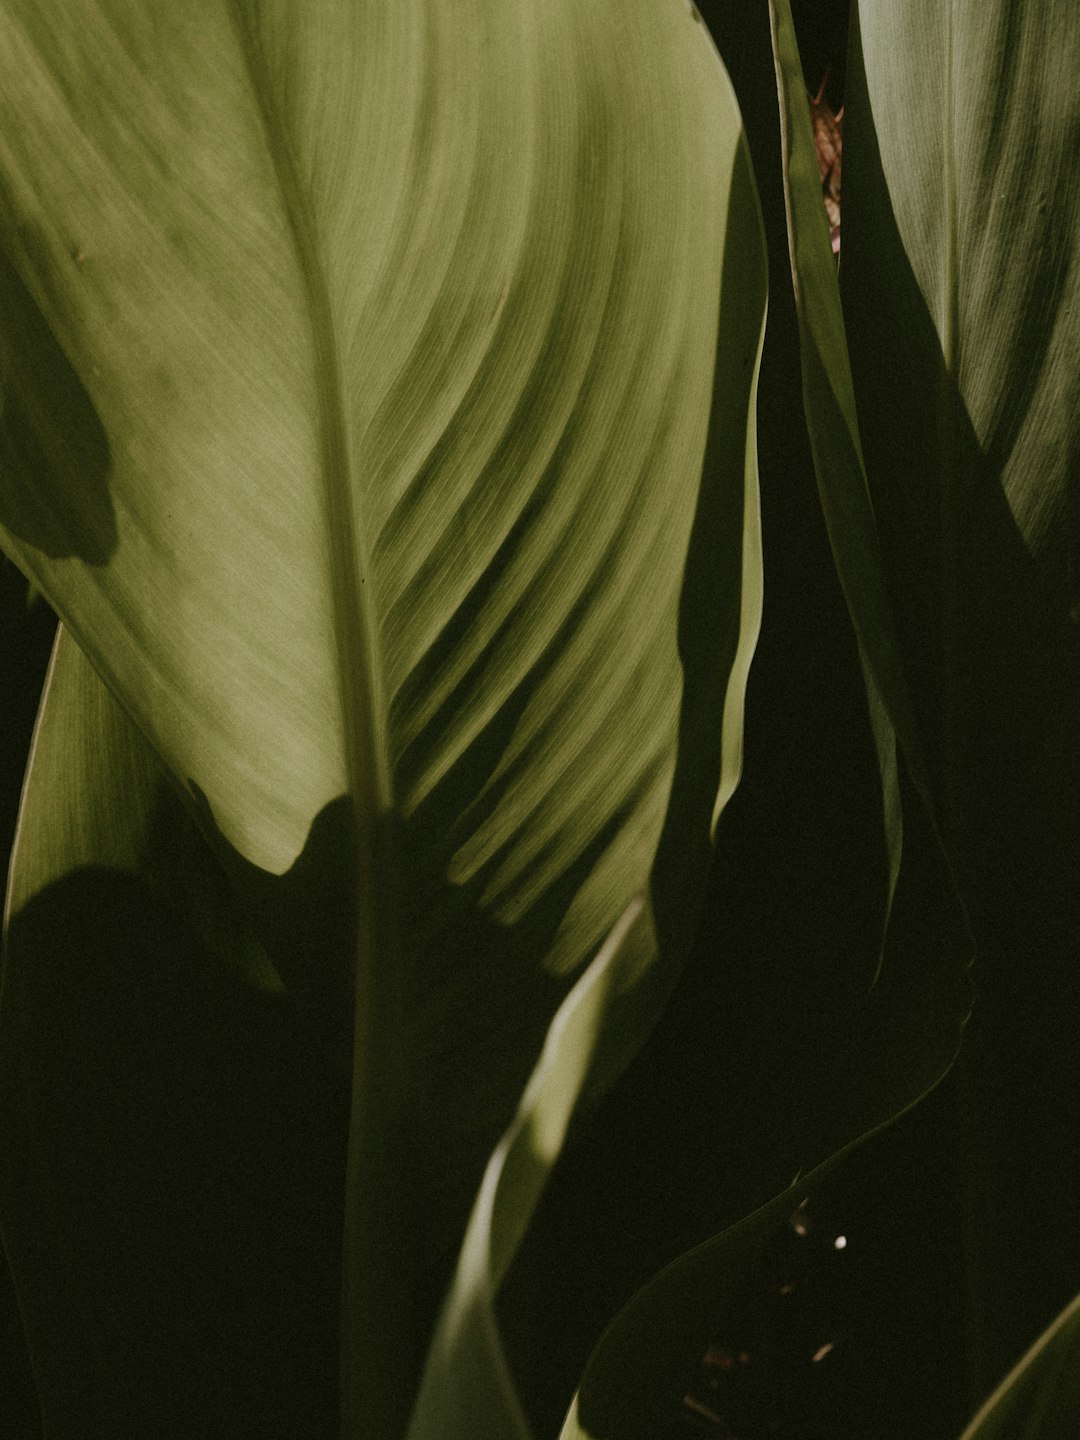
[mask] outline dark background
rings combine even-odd
[[[655,1035],[593,1126],[562,1159],[507,1287],[502,1320],[537,1435],[557,1433],[563,1407],[607,1313],[672,1257],[709,1236],[791,1181],[790,1157],[812,1150],[822,1105],[838,1094],[836,1059],[850,1039],[842,1024],[846,989],[861,986],[881,883],[879,790],[855,645],[828,546],[802,413],[801,377],[784,216],[778,114],[767,6],[713,2],[698,5],[732,78],[747,129],[769,246],[770,298],[757,421],[765,568],[765,614],[747,694],[745,776],[723,819],[702,930],[692,962]],[[955,1165],[957,1100],[949,1080],[915,1110],[850,1155],[813,1198],[811,1235],[801,1250],[783,1222],[735,1296],[705,1305],[670,1350],[658,1341],[655,1373],[618,1415],[619,1440],[724,1432],[717,1422],[686,1406],[685,1394],[704,1400],[741,1440],[941,1440],[959,1435],[981,1390],[966,1372],[962,1182]],[[793,3],[807,86],[841,108],[845,73],[847,5]],[[752,1362],[729,1373],[702,1364],[710,1345],[737,1353],[745,1341]],[[577,1277],[554,1273],[577,1228],[586,1235]],[[778,1298],[777,1277],[798,1268],[798,1304]],[[534,1352],[546,1331],[560,1334],[560,1350],[538,1366]],[[585,1194],[606,1220],[599,1226],[574,1211],[573,1194]],[[814,1338],[838,1337],[828,1357],[813,1365]],[[771,999],[787,987],[791,1004],[778,1014]],[[842,1253],[830,1247],[839,1232],[849,1241]]]

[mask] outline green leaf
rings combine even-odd
[[[490,1159],[467,1229],[457,1270],[433,1341],[407,1440],[437,1440],[453,1435],[529,1440],[529,1428],[518,1401],[500,1341],[494,1309],[494,1297],[530,1220],[547,1176],[562,1148],[570,1118],[584,1086],[610,995],[618,984],[620,963],[627,950],[626,939],[642,915],[644,901],[633,901],[553,1019],[541,1053],[513,1121]]]
[[[266,1435],[329,1437],[337,1430],[336,1363],[347,1085],[330,1068],[320,1026],[307,1023],[305,994],[284,994],[269,952],[301,953],[273,910],[260,928],[217,865],[161,765],[62,628],[50,668],[24,793],[10,888],[0,1018],[0,1210],[48,1433],[231,1437],[250,1428]],[[304,889],[324,912],[299,912],[313,948],[340,942],[333,929],[348,852],[331,815],[312,831]]]
[[[911,698],[905,657],[893,616],[893,601],[862,444],[843,310],[821,194],[815,146],[789,0],[770,0],[770,15],[780,100],[785,196],[791,266],[799,330],[804,403],[820,497],[834,559],[858,641],[882,781],[889,874],[885,911],[884,944],[888,944],[888,933],[902,861],[903,820],[897,746],[932,830],[948,904],[956,905],[955,855],[941,834],[940,799],[924,746],[924,717],[918,714]],[[942,1074],[951,1058],[943,1055]]]
[[[1068,1305],[995,1390],[965,1430],[960,1440],[1052,1440],[1075,1432],[1080,1421],[1080,1386],[1077,1379],[1080,1356],[1080,1296]]]
[[[483,6],[468,20],[331,6],[316,24],[278,8],[211,5],[165,22],[134,21],[123,6],[89,9],[76,46],[62,47],[31,8],[8,4],[4,181],[13,214],[3,235],[22,305],[9,381],[21,458],[49,425],[36,410],[60,345],[87,416],[37,488],[24,487],[16,466],[6,475],[5,520],[10,546],[61,605],[74,633],[178,777],[200,784],[228,841],[277,874],[298,854],[313,813],[341,793],[356,793],[365,810],[416,813],[517,686],[524,718],[501,787],[517,796],[512,760],[566,701],[557,664],[538,696],[525,683],[548,651],[599,648],[625,669],[641,661],[639,648],[601,643],[630,632],[632,559],[651,576],[653,632],[669,628],[685,542],[706,422],[724,205],[724,173],[705,164],[714,127],[736,135],[709,51],[683,6],[638,7],[617,61],[600,10],[583,19],[563,4],[536,20],[525,7]],[[490,908],[509,916],[533,898],[494,801],[453,854],[458,884],[484,867]],[[677,703],[671,670],[636,688],[639,711]],[[687,65],[680,106],[644,103]],[[660,507],[655,496],[668,469],[695,477]],[[595,571],[592,629],[574,610]],[[97,104],[104,78],[123,101]],[[82,420],[69,396],[58,425]]]
[[[927,19],[919,5],[870,2],[856,7],[844,162],[854,224],[843,248],[842,281],[860,417],[890,586],[942,798],[954,828],[970,782],[963,778],[973,687],[991,694],[1016,662],[1009,630],[991,635],[1022,581],[1014,572],[1025,565],[1043,595],[1050,623],[1067,621],[1073,598],[1068,488],[1079,423],[1067,398],[1076,333],[1075,304],[1080,275],[1073,244],[1080,199],[1072,135],[1080,109],[1070,77],[1080,44],[1074,6],[1047,0],[1036,8],[1002,0],[987,6],[948,7]]]
[[[749,1273],[785,1220],[833,1172],[856,1146],[888,1127],[936,1087],[959,1045],[966,993],[956,981],[934,1014],[924,999],[938,972],[947,974],[948,953],[936,954],[928,946],[926,955],[909,957],[907,967],[886,966],[872,997],[844,1038],[844,1077],[853,1100],[836,1084],[829,1116],[823,1117],[821,1103],[810,1110],[813,1131],[800,1152],[814,1157],[813,1169],[799,1173],[755,1210],[677,1258],[641,1288],[612,1319],[587,1363],[559,1440],[616,1435],[631,1440],[645,1440],[671,1422],[672,1396],[679,1397],[700,1363],[710,1326],[734,1308]],[[756,1155],[750,1159],[756,1170],[762,1163]],[[920,1000],[926,1017],[920,1024]]]
[[[826,1031],[833,1070],[810,1045],[785,1055],[776,1033],[801,977],[780,975],[773,980],[772,1027],[763,1028],[760,1052],[749,1057],[742,1087],[726,1098],[736,1117],[710,1130],[710,1147],[732,1138],[726,1161],[753,1178],[745,1187],[766,1205],[668,1265],[621,1310],[592,1354],[562,1433],[565,1440],[591,1436],[648,1436],[673,1423],[671,1402],[699,1362],[703,1341],[702,1318],[714,1320],[732,1300],[770,1227],[858,1141],[888,1125],[939,1083],[956,1057],[971,998],[966,966],[970,946],[930,817],[934,798],[896,634],[860,441],[834,262],[822,203],[805,90],[788,5],[772,7],[779,86],[788,220],[802,356],[803,395],[822,504],[836,566],[859,642],[878,751],[890,863],[881,964],[866,994],[861,975],[831,1005],[810,989],[819,1031]],[[792,1090],[810,1089],[805,1123],[785,1153],[802,1176],[796,1189],[765,1188],[773,1136],[763,1132],[773,1117],[765,1107],[772,1067],[806,1072]],[[910,807],[912,839],[901,871],[900,794]],[[896,764],[896,737],[919,788],[914,794]],[[793,960],[805,965],[809,939],[800,936],[792,947]],[[713,1082],[707,1064],[694,1073],[703,1092]],[[780,384],[781,359],[762,384]],[[761,904],[772,904],[775,891],[766,885]],[[732,1022],[733,1045],[742,1039],[738,1022]],[[693,1085],[681,1092],[699,1099]]]
[[[843,313],[827,217],[822,203],[817,159],[802,69],[789,0],[770,0],[770,18],[779,94],[786,217],[799,336],[804,405],[819,494],[834,560],[858,643],[881,779],[888,864],[881,957],[883,967],[906,938],[893,935],[896,895],[904,861],[902,791],[898,751],[916,792],[908,801],[923,809],[934,864],[919,863],[915,872],[925,889],[921,901],[931,915],[940,915],[944,962],[951,971],[950,983],[941,991],[931,977],[926,1004],[942,1004],[943,1044],[931,1084],[937,1083],[955,1059],[957,1034],[948,1024],[949,1009],[967,987],[965,970],[971,951],[966,919],[959,904],[949,851],[941,843],[937,796],[926,757],[922,727],[911,698],[905,662],[893,616],[893,605],[863,450]],[[911,1052],[912,1074],[926,1065],[926,1056]]]
[[[244,975],[247,996],[285,985],[334,1059],[353,1054],[343,1354],[346,1433],[395,1433],[407,1412],[438,1289],[493,1143],[509,1120],[548,1021],[579,969],[652,873],[661,965],[642,934],[596,1062],[600,1081],[617,1073],[648,1031],[692,933],[716,812],[738,777],[743,689],[761,611],[752,406],[764,300],[753,186],[731,190],[740,155],[740,120],[717,58],[685,3],[588,6],[481,3],[452,16],[442,7],[203,3],[151,18],[121,3],[69,6],[61,20],[11,0],[0,7],[3,350],[0,536],[54,606],[105,686],[63,646],[36,755],[35,800],[24,808],[6,965],[25,980],[36,960],[18,916],[94,866],[133,875],[174,915],[193,911],[197,953]],[[734,290],[720,276],[733,253],[757,284]],[[99,931],[86,941],[87,974],[108,963]]]
[[[81,869],[101,867],[145,880],[167,899],[195,936],[255,989],[274,994],[284,988],[273,962],[255,937],[157,757],[106,688],[63,626],[58,631],[46,679],[28,764],[5,904],[6,924],[40,893]]]
[[[896,754],[898,740],[917,789],[933,815],[933,800],[899,650],[881,556],[877,527],[865,470],[829,226],[822,203],[817,156],[789,0],[770,0],[770,16],[780,100],[785,204],[799,334],[804,403],[820,497],[835,563],[859,644],[880,771],[889,866],[883,933],[887,928],[902,860],[903,822]]]
[[[7,558],[0,554],[0,694],[4,695],[0,714],[0,873],[6,876],[34,718],[52,642],[55,620],[44,604],[29,598],[27,580]]]
[[[862,0],[854,9],[845,101],[844,230],[840,277],[863,447],[897,633],[927,759],[938,820],[977,944],[979,1003],[964,1047],[964,1185],[972,1203],[968,1256],[975,1390],[981,1393],[1064,1305],[1080,1260],[1080,1238],[1069,1221],[1080,1146],[1069,1080],[1052,1059],[1075,1044],[1065,1017],[1076,1014],[1076,956],[1080,922],[1080,630],[1077,625],[1076,457],[1080,452],[1080,421],[1073,398],[1080,333],[1080,167],[1078,163],[1080,15],[1068,0],[927,6],[909,1]]]

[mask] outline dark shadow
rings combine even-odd
[[[11,984],[0,1019],[5,1143],[4,1221],[39,1374],[50,1390],[57,1438],[128,1434],[328,1435],[346,1116],[340,1063],[351,1033],[352,821],[344,799],[317,817],[303,854],[285,877],[266,876],[229,852],[203,806],[202,834],[179,835],[163,813],[153,880],[84,870],[41,896],[15,922]],[[801,414],[785,255],[777,259],[775,163],[754,153],[770,223],[773,322],[760,398],[763,505],[769,583],[765,624],[748,703],[746,779],[724,822],[694,952],[653,1040],[561,1162],[507,1290],[504,1316],[515,1367],[541,1433],[554,1433],[588,1352],[613,1310],[665,1261],[731,1222],[881,1116],[865,1094],[895,1096],[937,1073],[965,1010],[947,907],[939,914],[932,848],[912,823],[891,953],[880,985],[871,990],[882,874],[878,788],[857,660],[821,524]],[[415,1253],[390,1256],[420,1292],[401,1363],[403,1411],[484,1161],[509,1116],[565,981],[539,975],[533,962],[610,836],[598,835],[572,875],[513,931],[494,924],[480,910],[479,882],[451,890],[443,879],[463,796],[475,795],[475,755],[468,755],[393,839],[429,904],[404,911],[410,937],[398,986],[408,1098],[400,1107],[396,1232],[414,1237]],[[677,776],[653,897],[671,969],[699,921],[670,898],[711,863],[703,838],[712,801],[689,782],[717,741],[715,675],[732,598],[705,542],[733,489],[705,485],[685,583],[680,634],[686,681]],[[269,957],[294,1000],[258,993],[234,966],[253,942]],[[747,38],[744,105],[772,91],[767,33]],[[776,137],[775,91],[750,128],[767,151]],[[470,1002],[491,974],[490,1009],[478,1020]],[[159,1418],[153,1393],[176,1409]]]
[[[1080,1264],[1074,1190],[1080,1163],[1080,1129],[1073,1100],[1080,1006],[1080,645],[1076,503],[1080,434],[1074,407],[1057,415],[1070,474],[1051,531],[1033,552],[1020,534],[1001,479],[1037,376],[1047,362],[1047,319],[1058,308],[1077,245],[1067,200],[1015,193],[1010,200],[1031,240],[1024,248],[1026,312],[1010,344],[1026,363],[1011,368],[981,444],[945,364],[938,335],[903,249],[884,176],[856,30],[850,50],[844,163],[846,203],[841,278],[863,438],[900,635],[924,731],[930,738],[946,835],[977,941],[977,1003],[963,1052],[959,1122],[966,1147],[965,1182],[969,1189],[968,1265],[973,1327],[973,1402],[987,1391],[1071,1297]],[[935,451],[941,432],[953,437],[952,491],[942,497]],[[1058,137],[1068,172],[1078,165],[1076,135]]]
[[[240,1435],[325,1440],[337,1434],[336,1370],[342,1182],[347,1098],[283,998],[255,993],[202,947],[153,887],[130,875],[94,868],[77,871],[36,896],[11,925],[0,1028],[0,1192],[4,1235],[31,1352],[46,1434],[80,1440],[148,1436],[233,1440]]]
[[[718,1171],[711,1199],[724,1228],[885,1120],[936,1081],[958,1046],[970,995],[961,963],[965,938],[958,920],[951,925],[932,837],[915,829],[908,836],[909,854],[901,876],[881,981],[868,991],[850,971],[828,974],[827,951],[816,955],[803,949],[808,937],[784,936],[778,929],[796,913],[789,905],[766,921],[770,896],[762,894],[761,930],[754,940],[720,927],[717,948],[724,961],[711,989],[698,982],[694,998],[714,1006],[712,1056],[706,1046],[680,1094],[687,1114],[714,1117],[707,1143],[718,1148],[720,1163],[707,1166],[691,1151],[679,1156],[668,1177],[690,1189],[706,1169]],[[754,1248],[768,1242],[772,1222],[766,1215],[734,1249],[724,1241],[686,1270],[684,1283],[658,1315],[646,1308],[624,1371],[641,1379],[612,1391],[600,1366],[595,1390],[586,1381],[581,1402],[591,1432],[632,1440],[673,1431],[672,1393],[696,1372],[710,1339],[744,1321],[748,1295],[762,1286]],[[861,1337],[841,1389],[824,1373],[787,1361],[769,1368],[754,1423],[785,1422],[799,1435],[802,1421],[818,1416],[823,1434],[858,1437],[889,1395],[881,1353],[895,1320],[894,1308],[879,1302],[860,1311],[848,1305],[842,1323]],[[945,1423],[958,1402],[938,1399],[933,1417],[919,1416],[918,1433],[944,1437],[955,1432]],[[758,1325],[758,1361],[767,1342],[784,1349],[784,1331],[770,1336]],[[691,1015],[681,1012],[684,1043],[693,1033]],[[857,1192],[847,1208],[857,1212],[863,1197]],[[751,1416],[727,1414],[733,1425]],[[927,1362],[922,1345],[913,1350]]]
[[[145,869],[207,949],[221,956],[237,973],[248,973],[261,956],[268,960],[315,1039],[344,1078],[351,1073],[357,885],[356,829],[351,802],[343,796],[328,804],[313,821],[305,847],[288,871],[276,877],[251,864],[222,838],[200,786],[188,782],[198,826],[192,825],[177,794],[164,785],[147,848]]]
[[[0,711],[0,876],[6,876],[30,741],[56,626],[56,617],[42,598],[29,605],[29,584],[20,571],[5,557],[0,554],[0,694],[4,695]]]
[[[0,555],[0,693],[5,698],[0,709],[0,875],[6,877],[32,729],[54,635],[56,617],[42,599],[28,605],[29,586],[25,578],[7,558]],[[0,1434],[7,1440],[41,1440],[40,1416],[27,1348],[6,1258],[0,1246]]]
[[[790,1189],[752,1218],[673,1266],[602,1340],[582,1382],[580,1408],[589,1434],[628,1440],[674,1440],[706,1425],[724,1435],[770,1436],[780,1440],[848,1440],[916,1434],[928,1440],[952,1440],[968,1418],[966,1398],[948,1361],[963,1323],[962,1293],[940,1281],[955,1268],[961,1223],[954,1162],[947,1140],[949,1097],[939,1092],[815,1176]],[[896,1159],[904,1160],[903,1185],[897,1185]]]
[[[1032,555],[1021,536],[1002,488],[1001,475],[1046,355],[1046,315],[1059,307],[1076,240],[1046,211],[1030,257],[1031,306],[1014,341],[1026,364],[1015,368],[1013,392],[1001,397],[985,446],[980,445],[953,377],[945,368],[938,333],[909,265],[894,217],[864,85],[857,30],[852,45],[849,102],[855,116],[844,148],[851,226],[845,229],[841,281],[863,441],[891,590],[907,666],[944,801],[947,783],[961,851],[967,852],[1013,821],[1012,810],[1046,761],[1041,744],[1015,746],[1015,742],[1045,736],[1062,762],[1062,734],[1075,737],[1080,702],[1077,698],[1078,629],[1071,617],[1078,574],[1069,503],[1064,502],[1048,554]],[[941,494],[939,447],[943,431],[951,438],[953,478],[950,495]],[[1007,786],[1007,795],[986,794],[989,775]]]
[[[0,352],[0,522],[15,535],[53,559],[77,557],[92,565],[105,565],[117,545],[115,516],[109,494],[110,450],[106,432],[83,383],[8,257],[0,252],[0,312],[3,316]],[[25,229],[19,237],[32,262],[43,247],[35,234]],[[53,260],[40,258],[42,274]]]
[[[0,1020],[0,1104],[3,1108],[0,1210],[48,1434],[77,1440],[162,1435],[318,1437],[335,1433],[340,1256],[351,1074],[356,913],[356,827],[349,800],[339,797],[315,818],[302,854],[283,876],[268,875],[241,858],[221,835],[197,786],[193,811],[164,779],[137,876],[100,868],[78,870],[40,893],[15,919],[9,936]],[[407,865],[413,900],[403,911],[398,973],[383,977],[396,1018],[382,1075],[377,1270],[372,1282],[391,1350],[380,1378],[403,1427],[483,1168],[515,1109],[552,1012],[573,978],[546,976],[537,966],[576,891],[609,844],[618,819],[594,838],[570,873],[513,929],[484,916],[477,883],[453,888],[444,879],[451,837],[438,835],[439,805],[390,837]]]
[[[881,981],[873,986],[884,881],[880,791],[856,649],[825,535],[802,412],[801,379],[779,167],[779,128],[766,7],[701,6],[734,80],[748,130],[766,222],[771,303],[757,410],[765,564],[765,614],[747,695],[745,776],[723,819],[693,953],[648,1044],[590,1124],[561,1158],[499,1302],[513,1368],[537,1434],[554,1433],[593,1347],[612,1315],[662,1267],[756,1208],[847,1142],[889,1117],[939,1077],[956,1050],[969,1004],[966,942],[952,893],[912,795],[904,867]],[[733,602],[711,550],[712,536],[739,521],[723,511],[738,487],[716,483],[710,466],[723,463],[721,437],[713,436],[684,589],[680,631],[685,687],[677,777],[653,893],[665,942],[694,929],[695,916],[665,913],[665,887],[678,871],[703,862],[675,842],[683,825],[699,843],[713,798],[695,792],[692,779],[717,737],[715,678]],[[642,1334],[623,1372],[623,1391],[585,1394],[582,1415],[591,1434],[627,1438],[685,1433],[681,1402],[708,1343],[718,1297],[732,1290],[728,1272],[699,1275],[700,1293]],[[952,1410],[934,1398],[956,1370],[957,1344],[927,1348],[927,1328],[916,1315],[900,1337],[881,1313],[869,1319],[858,1393],[828,1392],[830,1423],[863,1434],[867,1416],[892,1404],[875,1342],[922,1366],[932,1382],[901,1415],[895,1433],[946,1434]],[[955,1254],[933,1274],[934,1294],[952,1316],[960,1278]],[[724,266],[729,282],[747,257],[728,255]]]

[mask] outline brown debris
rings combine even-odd
[[[842,126],[844,107],[835,113],[824,96],[828,75],[827,71],[815,96],[808,97],[824,203],[829,222],[833,253],[838,254],[840,247],[840,217]]]

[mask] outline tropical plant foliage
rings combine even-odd
[[[1080,1286],[1079,1129],[1067,1060],[1076,1043],[1080,785],[1076,557],[1080,17],[1070,0],[853,0],[845,71],[840,25],[818,32],[831,52],[802,66],[789,0],[705,6],[681,0],[416,0],[205,0],[159,10],[124,0],[0,1],[0,541],[4,549],[5,800],[12,817],[0,995],[0,1223],[41,1421],[11,1415],[28,1435],[490,1440],[719,1434],[862,1434],[888,1398],[884,1435],[967,1436],[1058,1436],[1076,1408],[1074,1306],[994,1390]],[[940,1382],[877,1393],[872,1298],[812,1308],[864,1234],[874,1154],[910,1206],[935,1189],[964,1261],[940,1267],[887,1236],[904,1284],[957,1311],[949,1365],[914,1350]],[[817,83],[829,62],[844,84],[842,137]],[[53,612],[60,620],[46,676],[34,664]]]

